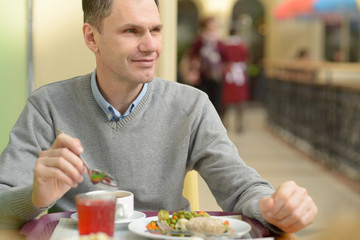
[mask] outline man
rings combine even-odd
[[[161,50],[161,33],[162,25],[157,6],[153,0],[83,0],[84,20],[83,32],[86,44],[95,55],[97,68],[93,73],[39,88],[29,99],[10,135],[10,142],[0,157],[0,224],[9,227],[17,227],[49,208],[66,211],[75,210],[74,198],[77,193],[98,189],[83,175],[86,171],[79,154],[92,166],[110,173],[116,178],[120,189],[132,191],[135,195],[135,209],[140,210],[153,210],[166,209],[171,210],[190,209],[189,203],[182,195],[183,182],[186,171],[196,169],[206,181],[220,205],[226,211],[241,212],[250,217],[257,218],[274,231],[279,229],[289,232],[298,231],[312,222],[317,212],[316,207],[306,191],[292,182],[284,183],[275,193],[271,186],[241,160],[234,145],[230,141],[215,109],[205,94],[192,87],[155,78],[155,70]],[[63,130],[63,134],[56,135],[56,129]]]

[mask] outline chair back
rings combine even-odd
[[[194,211],[199,211],[199,196],[198,177],[198,173],[195,171],[189,171],[185,177],[184,184],[183,193],[184,197],[188,199],[191,205],[191,210]]]

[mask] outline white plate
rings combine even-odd
[[[152,221],[157,221],[158,217],[156,215],[155,217],[151,217],[147,218],[131,223],[128,225],[128,229],[132,232],[136,234],[147,238],[160,239],[189,239],[189,237],[183,237],[169,236],[163,235],[153,234],[147,231],[146,226],[146,225]],[[236,237],[238,238],[243,235],[247,233],[251,230],[251,226],[247,223],[243,221],[237,219],[225,217],[215,217],[221,219],[224,221],[229,221],[230,228],[232,228],[237,236]],[[214,217],[216,216],[211,216]]]
[[[133,215],[132,216],[128,218],[115,220],[115,224],[123,224],[133,222],[137,220],[144,219],[146,216],[147,215],[143,213],[138,211],[134,211]],[[78,221],[78,213],[76,212],[77,213],[73,213],[71,216],[72,219]]]

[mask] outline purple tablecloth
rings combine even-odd
[[[20,231],[21,234],[25,235],[27,240],[49,240],[61,217],[62,218],[68,218],[75,212],[60,212],[58,213],[53,213],[47,214],[43,216],[38,219],[34,219],[29,221],[24,225]],[[229,212],[211,211],[206,211],[212,216],[220,216],[241,215],[243,220],[251,225],[252,229],[249,234],[254,238],[258,238],[263,237],[271,235],[270,234],[269,230],[264,227],[261,223],[256,220],[252,219],[240,214],[236,213]],[[157,216],[158,212],[156,211],[144,211],[147,217]]]

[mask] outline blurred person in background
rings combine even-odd
[[[213,17],[206,17],[201,22],[201,30],[199,35],[195,40],[190,51],[190,63],[198,67],[199,71],[199,77],[197,81],[192,83],[194,86],[208,94],[210,100],[213,104],[219,114],[221,113],[222,103],[222,79],[224,68],[224,63],[228,60],[224,43],[219,34],[219,24],[217,18]]]
[[[241,37],[236,34],[236,31],[233,27],[230,31],[230,35],[228,39],[225,44],[226,53],[228,58],[228,64],[226,65],[223,82],[222,106],[221,117],[225,125],[225,118],[226,114],[232,105],[235,107],[236,117],[235,124],[235,128],[236,132],[241,132],[243,129],[243,106],[245,102],[249,100],[249,79],[247,71],[247,62],[249,59],[249,55],[248,48],[244,42]]]
[[[308,50],[305,48],[303,48],[299,50],[296,55],[296,59],[299,60],[309,60],[310,57],[309,54]]]
[[[340,49],[338,50],[336,50],[333,54],[333,61],[336,62],[346,62],[346,58],[344,52]]]
[[[291,70],[291,74],[293,74],[292,78],[293,78],[300,81],[312,81],[314,78],[315,74],[316,74],[314,69],[309,62],[311,60],[309,50],[306,48],[302,48],[300,49],[299,49],[295,57],[296,59],[296,64],[295,68]]]

